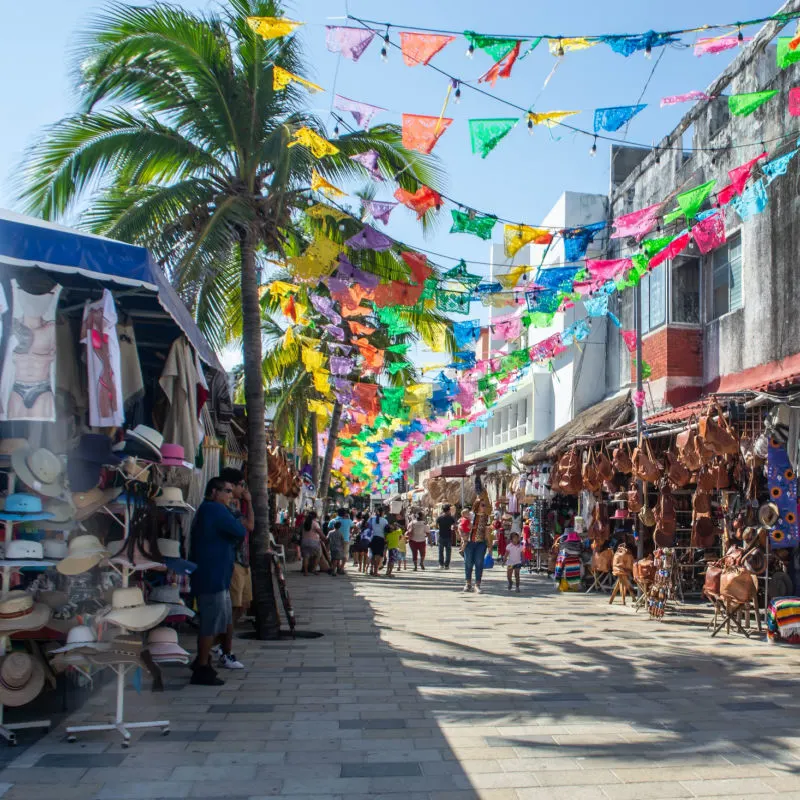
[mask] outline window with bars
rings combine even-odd
[[[741,234],[736,234],[728,239],[727,243],[714,251],[711,255],[711,263],[712,283],[710,319],[714,320],[743,306],[742,286],[742,269]]]

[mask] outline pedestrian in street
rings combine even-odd
[[[328,534],[328,544],[330,553],[331,575],[335,576],[340,573],[344,574],[344,569],[346,557],[346,546],[342,532],[342,523],[338,519],[333,521],[333,528]]]
[[[316,511],[310,510],[305,517],[301,542],[302,564],[302,571],[303,575],[316,574],[315,569],[321,555],[321,547],[320,543],[322,531],[316,517],[317,517]]]
[[[386,544],[388,563],[386,577],[394,577],[393,572],[395,566],[399,561],[399,551],[400,541],[403,535],[402,525],[395,519],[390,524],[387,530],[386,537]]]
[[[368,522],[371,531],[370,546],[370,550],[372,555],[370,576],[378,576],[383,560],[385,551],[385,535],[389,522],[387,518],[383,516],[381,507],[377,507],[375,515],[370,518]]]
[[[418,559],[419,561],[419,566],[424,572],[425,568],[424,562],[426,550],[428,531],[428,527],[424,520],[423,514],[418,512],[415,519],[409,524],[406,530],[409,540],[414,566],[414,571],[418,570]]]
[[[349,554],[351,535],[353,524],[353,520],[351,516],[351,512],[346,508],[343,507],[338,509],[337,515],[328,526],[328,530],[332,530],[338,521],[344,544],[345,554]],[[345,571],[343,563],[339,571],[343,574]]]
[[[485,491],[473,502],[473,517],[472,526],[465,540],[463,540],[464,550],[465,575],[466,581],[463,591],[481,593],[481,583],[484,566],[484,561],[487,551],[491,552],[493,541],[489,518],[491,511],[491,502]],[[475,574],[475,582],[473,587],[472,577],[473,569]]]
[[[233,618],[230,591],[236,548],[245,540],[246,530],[228,509],[233,497],[233,485],[217,477],[208,481],[203,501],[198,508],[191,529],[189,559],[198,566],[191,575],[191,587],[199,615],[197,655],[193,665],[192,684],[211,686],[223,685],[211,663],[211,650],[217,637],[223,635],[223,650],[219,663],[222,668],[241,669],[245,666],[232,654]]]
[[[512,576],[516,586],[516,592],[520,593],[520,575],[523,558],[523,546],[520,541],[520,535],[514,531],[511,535],[511,540],[506,547],[506,562],[507,572],[508,590],[512,591]]]
[[[499,560],[503,563],[505,558],[506,546],[506,539],[504,523],[501,517],[501,513],[499,510],[494,512],[494,520],[492,524],[495,539],[497,543]]]
[[[437,518],[436,523],[438,531],[438,541],[439,563],[440,569],[449,569],[451,560],[452,550],[452,543],[456,522],[455,518],[451,515],[451,507],[448,503],[442,507],[442,514]]]
[[[220,473],[219,477],[233,486],[233,501],[229,507],[235,518],[241,522],[246,532],[245,540],[236,548],[234,564],[230,588],[234,628],[253,602],[252,582],[249,557],[249,536],[254,528],[254,513],[250,494],[245,481],[243,472],[234,468],[224,468]]]
[[[369,556],[372,532],[368,519],[362,519],[359,529],[359,534],[357,554],[357,565],[359,573],[366,573],[369,563]]]
[[[401,531],[401,535],[398,547],[398,557],[399,563],[397,571],[400,572],[400,566],[401,564],[404,571],[407,570],[408,535],[403,531]]]
[[[464,548],[472,527],[472,515],[470,509],[464,508],[461,512],[457,525],[459,537],[459,551],[463,557],[464,554]]]

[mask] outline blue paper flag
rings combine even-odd
[[[594,132],[597,133],[603,130],[614,132],[618,130],[626,123],[645,108],[647,104],[639,104],[639,105],[599,108],[595,110],[594,119]]]
[[[453,322],[453,331],[456,347],[459,350],[476,344],[480,336],[480,320],[471,320],[462,322]]]
[[[730,204],[743,222],[748,220],[753,216],[760,213],[766,208],[768,201],[765,185],[763,180],[758,180],[744,190],[740,196],[733,199]]]
[[[598,232],[602,231],[606,226],[606,222],[602,221],[586,226],[577,228],[565,229],[562,233],[564,243],[565,261],[571,262],[580,260],[585,256],[588,246],[593,240]]]
[[[560,267],[554,268],[540,269],[536,275],[533,283],[547,290],[553,292],[571,292],[573,288],[573,284],[577,274],[582,271],[582,267]]]
[[[768,185],[779,176],[784,174],[788,171],[788,166],[792,159],[797,153],[799,149],[795,149],[782,156],[776,158],[763,165],[762,170],[767,179],[765,184]]]
[[[610,46],[614,52],[627,57],[640,50],[650,50],[679,40],[678,38],[665,33],[660,33],[650,30],[643,34],[635,35],[609,35],[598,38]]]

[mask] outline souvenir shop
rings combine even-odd
[[[787,392],[746,391],[730,395],[716,395],[646,419],[642,440],[638,441],[633,422],[566,440],[550,459],[528,465],[546,483],[544,504],[570,497],[577,510],[569,529],[573,542],[555,542],[556,558],[580,564],[579,580],[573,568],[571,585],[559,582],[559,589],[611,592],[610,602],[630,598],[636,608],[658,620],[666,614],[688,614],[697,619],[696,603],[707,604],[709,613],[700,617],[713,637],[722,632],[753,636],[769,635],[769,640],[799,642],[797,581],[800,576],[796,469],[800,455],[800,409],[794,408],[795,396]]]
[[[12,721],[0,719],[0,735],[13,744],[17,727],[48,727],[49,719],[33,720],[19,709],[60,684],[88,689],[111,674],[118,685],[112,723],[67,728],[71,740],[86,730],[113,730],[127,747],[131,729],[152,727],[167,733],[169,720],[126,722],[124,687],[148,672],[156,690],[163,685],[162,664],[186,663],[190,655],[180,646],[175,625],[194,616],[183,600],[193,566],[187,559],[187,537],[194,510],[201,501],[205,483],[224,466],[244,466],[243,424],[235,419],[225,373],[187,311],[146,250],[6,213],[0,219],[0,509],[2,594],[0,598],[0,715],[8,707]]]

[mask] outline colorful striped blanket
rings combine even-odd
[[[783,640],[800,634],[800,597],[785,597],[773,600],[769,605],[767,612],[767,626],[769,631],[774,634],[778,634]]]

